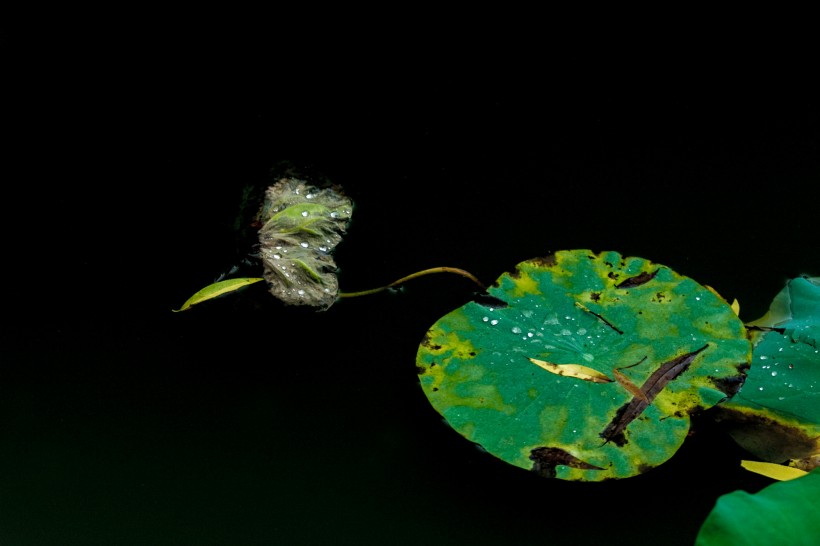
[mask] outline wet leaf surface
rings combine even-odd
[[[558,252],[549,257],[521,262],[513,272],[502,275],[488,291],[490,298],[473,301],[445,315],[431,327],[416,353],[420,384],[431,403],[456,431],[506,462],[547,476],[570,480],[593,481],[634,476],[662,464],[676,452],[689,432],[690,414],[713,406],[728,396],[721,386],[742,380],[751,355],[751,346],[743,325],[728,303],[714,292],[664,266],[636,257],[623,257],[615,252],[594,253],[584,249]],[[640,386],[640,397],[618,381],[594,379],[608,377],[616,369],[635,387]]]
[[[342,193],[341,188],[318,188],[298,179],[284,177],[266,190],[264,203],[258,219],[262,225],[259,231],[260,252],[264,268],[264,278],[268,281],[270,293],[288,305],[306,305],[325,310],[335,303],[339,290],[336,265],[331,253],[340,242],[349,224],[354,203]]]
[[[820,422],[820,278],[798,277],[789,281],[773,300],[769,310],[763,317],[751,323],[754,345],[752,363],[747,380],[735,397],[718,408],[717,416],[740,445],[765,461],[781,463],[787,460],[804,460],[810,469],[818,465]]]

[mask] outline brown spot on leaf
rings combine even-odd
[[[725,428],[735,441],[745,449],[770,462],[783,463],[791,459],[803,459],[812,455],[817,448],[818,439],[808,436],[804,430],[761,414],[756,412],[749,412],[737,410],[727,406],[714,406],[711,411],[715,420],[720,426]]]
[[[749,367],[748,365],[742,366],[742,365],[737,368],[741,373],[735,376],[715,378],[710,376],[709,378],[713,385],[719,390],[725,393],[728,397],[732,397],[738,392],[745,382],[746,378],[747,378],[746,371]]]
[[[541,447],[532,449],[529,457],[533,462],[532,470],[541,477],[556,478],[556,466],[560,465],[575,468],[589,470],[603,470],[603,468],[595,466],[580,459],[560,448],[554,447]]]
[[[639,286],[644,284],[648,282],[654,278],[658,274],[659,269],[657,269],[651,273],[643,272],[638,275],[628,278],[614,286],[617,288],[629,288]]]
[[[527,261],[534,265],[543,267],[550,268],[556,265],[557,261],[556,257],[554,253],[551,253],[545,256],[534,258]]]
[[[592,292],[590,295],[590,299],[595,302],[599,302],[601,298],[601,296],[600,292]]]
[[[438,344],[432,342],[431,332],[428,330],[424,335],[421,342],[421,346],[429,349],[435,351],[440,350],[442,346]]]
[[[498,298],[485,293],[477,294],[473,299],[474,302],[480,305],[493,308],[504,308],[508,307],[508,303]]]

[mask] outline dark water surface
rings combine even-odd
[[[690,544],[718,495],[738,489],[756,491],[771,482],[739,469],[745,453],[706,420],[671,461],[639,477],[597,485],[546,480],[486,455],[448,428],[428,403],[416,380],[415,353],[426,330],[441,316],[472,298],[473,286],[462,277],[443,275],[415,279],[401,291],[342,301],[324,313],[280,305],[259,286],[181,314],[170,311],[240,258],[233,229],[243,185],[263,183],[271,165],[290,159],[339,183],[356,204],[350,231],[335,253],[343,291],[377,287],[423,268],[459,266],[488,283],[523,260],[564,249],[614,250],[658,262],[740,301],[741,319],[758,319],[786,280],[800,274],[820,275],[818,204],[820,135],[815,101],[703,91],[694,95],[562,87],[562,79],[509,79],[509,85],[485,86],[481,76],[425,79],[423,66],[357,85],[357,74],[257,78],[259,71],[211,71],[207,65],[137,63],[100,78],[104,65],[92,61],[69,71],[57,53],[44,57],[70,75],[61,94],[19,83],[13,129],[18,137],[10,152],[13,182],[24,192],[25,217],[9,226],[8,308],[0,353],[0,544],[4,545],[521,544]]]

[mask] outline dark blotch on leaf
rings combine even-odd
[[[490,294],[483,293],[477,295],[473,300],[474,302],[487,307],[498,308],[504,308],[508,307],[508,303],[498,298],[488,295]]]
[[[709,378],[715,387],[719,390],[723,392],[729,397],[733,397],[740,389],[746,381],[746,370],[750,367],[747,365],[742,365],[738,367],[742,374],[734,376],[719,378]]]
[[[800,459],[806,457],[816,449],[816,438],[808,437],[805,431],[797,427],[792,427],[785,423],[756,413],[748,413],[718,404],[711,411],[716,422],[723,428],[742,446],[746,448],[752,447],[753,452],[765,452],[766,456],[764,460],[781,463],[791,459]]]
[[[601,296],[600,292],[594,292],[590,294],[590,299],[595,302],[599,302],[601,297]]]
[[[660,269],[656,269],[653,273],[648,273],[644,272],[638,275],[626,279],[620,283],[616,285],[616,288],[629,288],[639,286],[648,282],[654,278]]]
[[[425,334],[421,342],[421,345],[435,351],[441,349],[441,344],[436,344],[431,342],[431,336],[429,331],[425,333]]]
[[[534,258],[526,261],[538,267],[551,268],[557,264],[556,255],[552,253],[545,256]]]
[[[590,470],[603,470],[603,469],[579,459],[571,454],[560,448],[550,447],[540,447],[532,450],[529,457],[533,462],[532,470],[541,477],[552,478],[556,478],[556,466],[560,465],[567,466],[574,468]]]

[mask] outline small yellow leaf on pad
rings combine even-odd
[[[533,363],[545,370],[558,375],[573,377],[580,379],[597,383],[608,383],[613,381],[608,376],[594,369],[585,366],[574,364],[562,364],[560,365],[532,358],[527,358]]]

